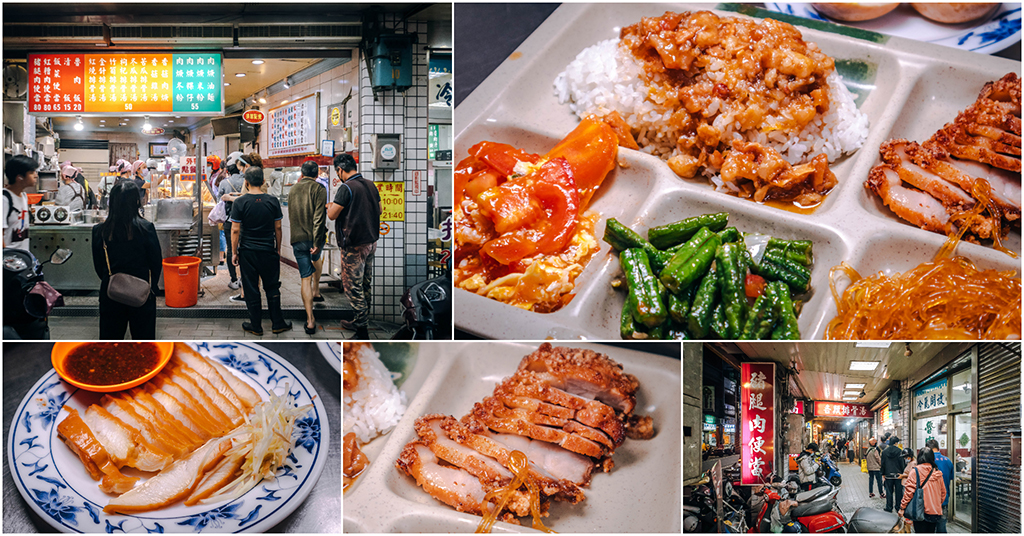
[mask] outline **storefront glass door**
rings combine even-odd
[[[953,424],[950,436],[950,457],[954,465],[954,482],[950,491],[953,495],[952,508],[952,514],[953,520],[964,524],[969,527],[971,526],[973,511],[972,499],[974,494],[972,476],[974,441],[971,435],[972,413],[960,413],[951,415]]]

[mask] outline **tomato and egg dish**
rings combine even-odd
[[[618,137],[610,126],[598,119],[587,117],[546,155],[532,154],[506,144],[483,141],[470,148],[470,155],[459,163],[455,172],[455,227],[456,253],[454,277],[458,287],[510,305],[538,312],[553,312],[572,300],[575,279],[598,249],[594,229],[599,215],[587,209],[594,194],[616,163]]]

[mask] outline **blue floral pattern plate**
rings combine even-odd
[[[885,34],[987,54],[998,52],[1021,40],[1021,3],[1004,3],[992,14],[979,20],[960,24],[943,24],[932,21],[922,16],[905,4],[884,16],[874,20],[858,22],[841,22],[832,20],[818,13],[811,4],[765,3],[766,9],[799,17],[849,26]]]
[[[318,341],[317,345],[324,358],[336,371],[341,372],[342,360],[342,343],[338,342]]]
[[[330,432],[325,408],[306,378],[285,360],[261,347],[242,343],[189,343],[206,357],[217,360],[263,395],[272,392],[293,397],[297,405],[314,404],[309,412],[295,422],[292,450],[287,462],[272,480],[265,480],[240,498],[228,502],[188,507],[179,502],[159,510],[133,515],[108,515],[102,510],[112,496],[102,492],[88,474],[78,458],[57,436],[56,424],[66,416],[65,406],[82,410],[100,399],[99,394],[81,390],[66,383],[52,369],[32,387],[21,403],[12,422],[8,445],[8,458],[13,479],[21,494],[33,510],[57,530],[64,532],[226,532],[264,532],[280,522],[302,503],[318,480],[327,460]],[[125,467],[123,473],[132,476],[148,476]]]

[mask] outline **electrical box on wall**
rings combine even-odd
[[[371,86],[376,90],[394,89],[403,92],[412,86],[412,50],[416,38],[415,34],[385,34],[379,36],[369,48],[370,56],[370,64]]]
[[[379,170],[393,170],[399,168],[401,157],[401,135],[397,134],[377,134],[371,136],[370,142],[374,157],[373,162],[374,169]]]

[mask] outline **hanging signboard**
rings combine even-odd
[[[377,182],[376,185],[378,189],[383,209],[380,218],[381,221],[405,221],[405,205],[404,182]]]
[[[741,453],[741,484],[746,485],[761,484],[774,470],[774,432],[775,363],[741,363],[741,432],[742,436]]]
[[[828,417],[865,417],[869,418],[873,417],[873,413],[868,406],[859,404],[852,404],[837,402],[824,402],[814,401],[814,416],[819,417],[823,416]]]
[[[790,413],[795,414],[804,415],[804,402],[801,400],[796,400],[793,407],[790,411]]]
[[[262,123],[265,118],[265,114],[259,110],[252,109],[244,112],[242,116],[243,120],[247,123],[252,124],[257,124]]]
[[[888,404],[880,410],[879,415],[879,425],[883,427],[887,426],[891,423],[892,419],[890,410]]]
[[[81,114],[131,116],[160,113],[172,113],[187,116],[208,116],[223,115],[223,86],[222,59],[220,53],[129,53],[107,54],[60,53],[56,54],[28,54],[29,82],[27,99],[29,114],[46,116]]]
[[[307,96],[270,110],[267,130],[269,134],[269,142],[268,153],[270,157],[297,156],[316,154],[320,148],[317,135],[319,128],[319,91]]]
[[[947,405],[946,395],[947,385],[947,379],[943,378],[914,391],[914,411],[915,415],[923,412],[946,407]]]

